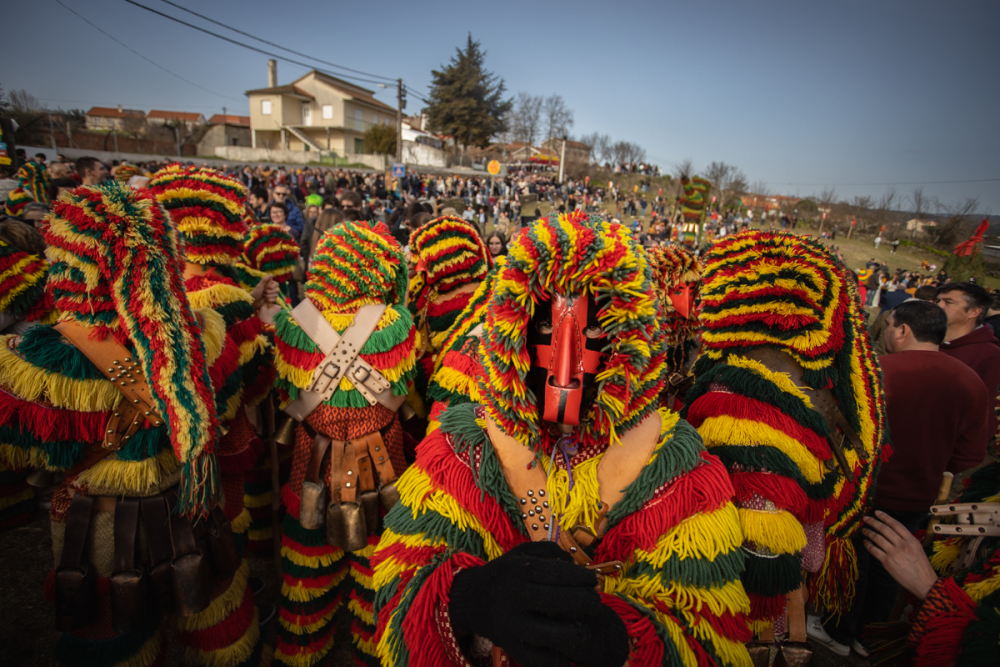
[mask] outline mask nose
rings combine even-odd
[[[552,372],[549,378],[550,384],[556,387],[570,389],[575,389],[580,387],[577,368],[579,360],[580,336],[579,328],[575,322],[568,322],[559,328],[554,352],[555,356]]]

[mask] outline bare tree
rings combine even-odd
[[[705,177],[712,182],[711,193],[717,197],[720,206],[729,205],[735,199],[740,197],[746,193],[748,187],[746,177],[740,169],[726,163],[713,161],[705,171]]]
[[[872,208],[872,200],[871,196],[866,195],[862,196],[854,196],[850,204],[854,218],[857,222],[857,225],[849,225],[848,238],[856,226],[865,226],[864,219],[865,214]]]
[[[146,127],[146,121],[144,117],[136,115],[126,115],[122,120],[122,132],[127,135],[137,140],[145,133]]]
[[[914,188],[911,194],[910,201],[912,207],[915,220],[918,221],[926,214],[929,202],[923,191],[923,187],[919,187]],[[915,222],[913,226],[910,230],[910,239],[914,238],[919,227],[919,223]]]
[[[43,106],[38,99],[23,89],[13,90],[8,93],[7,101],[11,110],[17,112],[25,112],[42,110]]]
[[[897,206],[899,200],[898,193],[895,188],[890,186],[886,190],[878,199],[874,207],[874,222],[878,233],[882,232],[883,226],[887,232],[890,239],[895,239],[898,235],[899,231],[898,226],[898,216],[894,210]]]
[[[685,178],[689,178],[693,175],[694,169],[694,165],[692,160],[688,158],[676,163],[674,169],[674,173],[677,177],[678,181]]]
[[[935,198],[933,205],[938,216],[943,218],[934,229],[932,236],[932,243],[938,248],[951,250],[960,240],[963,228],[975,222],[973,217],[979,208],[978,198],[969,198],[956,204],[946,205]]]
[[[539,96],[533,96],[523,91],[518,93],[514,108],[513,124],[515,140],[524,142],[533,146],[540,133],[542,116],[543,97]]]
[[[837,194],[835,188],[825,188],[816,199],[820,213],[820,224],[818,234],[821,237],[825,223],[825,215],[830,212],[837,199]]]
[[[568,132],[569,128],[573,126],[574,122],[574,115],[572,111],[566,107],[565,103],[561,95],[553,94],[544,100],[542,107],[542,112],[545,125],[545,130],[546,138],[550,139],[557,138],[563,138]]]

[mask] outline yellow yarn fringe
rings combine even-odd
[[[400,496],[400,500],[410,511],[414,519],[418,513],[424,511],[422,505],[424,501],[434,490],[430,476],[421,469],[418,464],[413,464],[404,472],[395,485]]]
[[[687,610],[681,610],[680,614],[684,616],[691,634],[701,643],[711,642],[717,655],[721,658],[721,665],[747,667],[751,667],[752,662],[744,644],[730,639],[716,632],[710,623],[703,622],[700,616]]]
[[[116,407],[121,398],[120,392],[106,379],[86,380],[74,380],[60,374],[51,373],[24,360],[6,347],[6,336],[0,345],[0,386],[22,400],[34,402],[47,402],[55,407],[81,412],[110,411]]]
[[[784,392],[795,396],[804,402],[807,407],[812,408],[811,399],[798,386],[793,383],[789,374],[771,371],[761,362],[737,355],[730,355],[728,361],[729,365],[746,369],[755,373],[774,384]]]
[[[190,632],[203,631],[215,626],[222,622],[232,614],[240,605],[244,599],[249,571],[248,561],[244,558],[234,575],[228,589],[218,597],[212,600],[207,608],[201,612],[190,616],[178,616],[176,623],[179,630]]]
[[[29,451],[13,445],[9,443],[0,443],[0,459],[4,464],[13,468],[20,469],[30,467],[34,464],[34,467],[45,467],[43,461],[38,461],[39,457],[37,448],[33,448]]]
[[[190,663],[207,667],[234,667],[244,662],[252,653],[260,636],[259,617],[257,609],[255,607],[252,621],[245,634],[232,644],[226,647],[207,651],[191,648],[185,648],[185,659]]]
[[[978,603],[985,597],[1000,589],[1000,573],[994,568],[994,577],[973,583],[967,583],[962,587],[969,595],[973,599]]]
[[[241,511],[231,522],[231,529],[234,534],[244,534],[248,529],[252,520],[249,511],[244,507]]]
[[[638,548],[635,553],[637,560],[644,560],[651,563],[656,569],[660,569],[669,558],[704,558],[710,561],[721,555],[731,552],[740,547],[743,541],[743,534],[740,529],[739,516],[735,507],[730,501],[711,513],[698,513],[685,519],[658,539],[656,547],[650,553]]]
[[[316,622],[303,625],[298,625],[288,622],[279,615],[278,619],[281,627],[296,635],[312,634],[320,631],[328,626],[340,607],[339,603],[335,605]]]
[[[367,611],[361,607],[359,601],[352,598],[348,604],[348,608],[354,615],[365,623],[374,626],[376,623],[376,618],[373,611]]]
[[[767,548],[774,553],[783,554],[796,554],[806,547],[807,539],[802,526],[792,514],[783,510],[773,512],[743,508],[738,509],[740,523],[745,539]]]
[[[17,494],[5,497],[0,497],[0,510],[6,509],[19,503],[33,498],[35,492],[33,488],[29,488]]]
[[[272,503],[273,495],[272,491],[268,490],[256,495],[244,495],[244,506],[248,508],[254,508],[266,506],[270,506]],[[270,464],[266,467],[270,470]]]
[[[292,655],[286,655],[279,648],[275,650],[274,655],[282,664],[294,667],[312,667],[324,661],[326,656],[332,648],[335,638],[335,633],[331,633],[325,645],[320,649],[313,653],[299,653]]]
[[[547,480],[546,487],[550,498],[552,514],[560,518],[560,524],[565,530],[581,523],[594,531],[599,507],[600,492],[597,476],[597,468],[604,455],[601,454],[578,464],[573,470],[574,484],[572,495],[569,491],[569,480],[568,471],[561,469],[553,470]],[[543,470],[548,469],[550,458],[543,455]]]
[[[226,335],[225,320],[219,313],[211,308],[201,309],[196,311],[196,315],[200,315],[204,323],[202,339],[205,346],[207,365],[212,365],[221,354],[226,341]]]
[[[290,586],[285,583],[282,584],[281,593],[286,598],[295,602],[308,602],[325,594],[329,589],[334,588],[340,585],[348,575],[348,569],[344,568],[335,574],[331,580],[329,586],[318,588],[307,588],[300,584],[294,586]]]
[[[932,544],[932,553],[930,561],[935,570],[940,574],[945,572],[950,565],[961,555],[964,545],[964,539],[957,537],[950,537],[943,539],[935,540]]]
[[[293,548],[283,545],[281,548],[281,556],[288,559],[294,564],[301,567],[305,567],[313,569],[325,568],[343,559],[344,555],[343,549],[335,548],[329,553],[318,556],[308,556],[294,550]]]
[[[247,291],[238,287],[221,283],[217,283],[205,288],[187,293],[192,309],[213,309],[236,302],[253,303],[253,299]]]
[[[805,478],[811,483],[817,483],[823,479],[824,469],[822,462],[800,442],[781,431],[758,421],[737,418],[726,415],[707,417],[697,429],[709,451],[714,447],[726,445],[759,446],[769,446],[777,449],[788,456],[796,465]]]
[[[721,615],[727,612],[735,614],[748,614],[750,610],[750,602],[740,581],[729,582],[721,586],[701,588],[678,585],[663,586],[659,576],[643,575],[635,578],[626,576],[620,578],[608,577],[605,581],[605,593],[614,594],[621,593],[637,598],[650,601],[656,600],[662,602],[673,609],[700,612],[703,606],[708,608],[713,614]]]
[[[240,357],[238,362],[240,366],[244,366],[254,357],[259,354],[264,354],[270,357],[273,353],[270,348],[271,344],[267,337],[263,334],[259,334],[252,339],[244,342],[239,345]]]
[[[80,474],[78,478],[79,482],[100,490],[112,490],[123,495],[145,495],[157,487],[172,473],[179,467],[180,463],[171,449],[163,449],[156,456],[139,461],[123,461],[111,458],[102,460]]]
[[[377,647],[374,639],[364,640],[356,635],[352,637],[352,641],[355,647],[361,652],[370,656],[377,656]],[[369,624],[373,626],[373,623]]]

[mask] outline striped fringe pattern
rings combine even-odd
[[[208,607],[203,611],[192,616],[178,618],[176,624],[175,641],[185,647],[185,663],[193,665],[203,665],[207,667],[254,667],[261,665],[264,652],[263,639],[260,631],[258,613],[247,581],[249,570],[249,564],[244,560],[234,576],[230,579],[217,585]]]
[[[597,377],[597,396],[576,430],[584,447],[617,441],[617,432],[623,433],[636,425],[655,407],[664,384],[665,348],[645,253],[635,243],[625,227],[574,211],[539,219],[516,236],[509,247],[507,266],[497,275],[485,321],[481,345],[484,371],[480,384],[483,402],[502,430],[527,446],[548,448],[553,434],[540,431],[536,398],[526,384],[531,361],[526,332],[536,304],[556,293],[589,295],[595,299],[599,319],[607,337],[607,363]]]
[[[659,318],[668,349],[668,365],[671,370],[683,368],[690,347],[694,345],[701,330],[696,307],[701,277],[701,266],[694,254],[682,246],[670,245],[648,249],[647,254],[652,273],[652,285],[659,302],[660,312]],[[683,316],[674,306],[672,294],[686,300],[690,298],[691,310]]]
[[[48,273],[48,265],[43,257],[29,254],[0,240],[0,312],[19,318],[26,318],[29,313],[37,308],[38,304],[44,299],[46,278]]]
[[[826,533],[826,558],[810,585],[812,600],[831,613],[842,613],[852,601],[856,557],[849,541],[869,504],[875,474],[887,437],[881,379],[863,323],[863,312],[851,274],[818,242],[786,233],[751,231],[727,237],[713,246],[704,259],[704,278],[701,289],[702,354],[693,371],[699,380],[688,394],[685,416],[697,427],[710,451],[721,457],[731,472],[750,560],[743,580],[752,602],[754,621],[769,621],[783,612],[784,595],[799,585],[799,554],[807,546],[803,524],[824,521]],[[829,388],[866,448],[870,461],[863,462],[851,449],[844,452],[857,480],[849,484],[839,470],[828,472],[825,463],[832,462],[827,425],[803,392],[783,374],[774,372],[741,352],[763,346],[782,350],[804,369],[804,381],[813,388]]]
[[[352,646],[355,663],[361,667],[380,667],[375,636],[376,632],[376,619],[373,608],[376,591],[374,587],[371,558],[379,541],[379,536],[370,536],[366,548],[348,554],[349,570],[349,578],[345,582],[345,597],[351,616],[351,624]]]
[[[412,313],[420,319],[420,315],[440,296],[468,283],[483,280],[492,265],[491,256],[475,227],[460,218],[445,216],[428,222],[412,235],[409,246],[413,261],[416,265],[416,274],[411,284],[408,302]],[[417,321],[418,327],[422,326],[423,322]]]
[[[276,664],[291,667],[312,667],[321,663],[333,646],[336,625],[334,617],[341,603],[341,585],[348,575],[348,563],[343,551],[327,543],[325,528],[306,530],[291,513],[286,513],[283,520],[281,553],[283,578],[279,604],[279,626],[275,657]]]
[[[299,247],[292,237],[278,225],[268,223],[255,225],[247,232],[243,245],[242,260],[247,266],[271,276],[280,282],[285,282],[290,279],[299,259]]]
[[[266,446],[255,466],[246,473],[244,488],[244,505],[248,511],[250,518],[249,528],[247,532],[247,551],[251,553],[262,553],[273,549],[274,523],[276,519],[272,507],[273,498],[272,483],[272,464],[269,450]],[[279,469],[279,482],[282,486],[287,483],[292,463],[292,448],[278,446]],[[279,519],[282,511],[279,507]]]
[[[624,499],[608,515],[609,529],[594,555],[595,561],[622,560],[627,569],[605,580],[603,600],[622,617],[633,641],[631,664],[737,665],[749,667],[749,658],[742,644],[751,638],[745,618],[750,606],[739,579],[743,559],[739,523],[731,499],[733,492],[724,468],[700,446],[698,434],[675,414],[662,409],[660,441],[638,479],[631,484]],[[511,495],[495,453],[480,425],[485,416],[483,409],[464,404],[446,412],[440,430],[423,441],[417,459],[397,483],[401,502],[385,517],[386,530],[373,557],[378,650],[383,666],[454,664],[437,615],[442,599],[446,610],[451,577],[456,567],[471,567],[496,558],[526,540],[516,499]],[[588,507],[596,504],[598,455],[575,465],[572,495],[565,470],[549,478],[547,491],[564,528],[589,520]]]
[[[53,262],[51,287],[60,289],[63,297],[55,302],[65,318],[98,328],[96,335],[114,335],[118,342],[133,344],[167,429],[176,455],[184,466],[179,493],[179,511],[194,516],[208,513],[218,497],[218,472],[213,454],[218,436],[218,418],[199,328],[185,294],[180,269],[182,261],[177,233],[169,218],[147,190],[132,190],[113,181],[98,187],[81,187],[62,195],[53,208],[46,234],[47,254]]]
[[[682,207],[682,214],[685,222],[696,223],[700,221],[705,209],[707,192],[712,188],[712,183],[706,179],[699,177],[689,178],[685,176],[681,180],[684,194],[680,202]]]
[[[148,184],[148,188],[172,217],[184,242],[184,250],[188,261],[197,264],[233,264],[241,255],[246,227],[244,220],[247,194],[244,186],[238,181],[210,168],[195,166],[184,166],[174,163],[156,172]]]

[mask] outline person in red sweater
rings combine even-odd
[[[995,408],[997,398],[1000,393],[1000,344],[991,327],[983,324],[993,300],[988,291],[975,283],[948,283],[939,288],[936,303],[946,312],[948,319],[948,329],[945,340],[940,349],[944,353],[964,363],[975,371],[985,385],[992,400],[988,409],[988,431],[990,440],[996,436],[998,425]]]
[[[905,302],[894,308],[883,336],[888,354],[879,357],[886,399],[887,419],[894,454],[882,466],[878,476],[874,506],[912,532],[933,503],[944,472],[958,473],[981,463],[985,457],[988,437],[987,420],[991,399],[982,381],[971,368],[938,350],[949,328],[946,312],[930,302],[914,300]],[[864,647],[856,640],[865,624],[887,621],[900,587],[859,542],[857,549],[859,578],[856,584],[856,597],[851,609],[836,622],[819,623],[819,619],[811,619],[808,630],[810,636],[840,655],[847,655],[852,647],[864,656]]]

